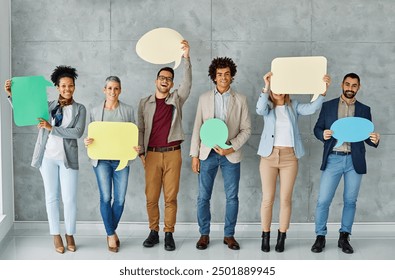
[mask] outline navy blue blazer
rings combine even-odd
[[[329,154],[332,152],[333,148],[336,144],[337,140],[332,137],[330,139],[326,140],[323,139],[323,131],[330,128],[333,123],[338,119],[338,112],[339,98],[336,98],[323,103],[319,116],[314,128],[314,133],[317,139],[321,140],[324,144],[323,157],[322,161],[321,170],[325,170]],[[356,142],[351,144],[351,152],[352,160],[355,171],[359,174],[366,174],[367,171],[365,155],[366,151],[365,147],[364,142],[370,146],[377,147],[379,143],[375,144],[368,138],[364,141]],[[355,117],[365,118],[371,121],[371,112],[369,107],[357,101],[356,100],[355,107]]]

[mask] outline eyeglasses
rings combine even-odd
[[[173,78],[169,77],[162,76],[158,76],[158,79],[161,81],[165,81],[166,80],[168,82],[172,82],[173,80]]]

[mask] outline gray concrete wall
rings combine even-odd
[[[198,96],[213,86],[207,76],[208,65],[214,56],[231,56],[239,67],[233,86],[247,96],[253,125],[253,134],[244,149],[246,155],[242,165],[239,222],[259,222],[261,190],[258,169],[259,159],[256,153],[264,121],[254,112],[259,92],[263,85],[262,77],[270,68],[271,61],[276,57],[322,55],[328,58],[328,73],[334,78],[328,93],[328,99],[340,96],[340,81],[348,71],[360,74],[362,86],[357,98],[371,107],[376,130],[383,136],[379,149],[367,148],[368,175],[364,176],[356,216],[356,222],[393,222],[395,213],[394,152],[390,147],[395,131],[395,118],[393,90],[395,86],[395,2],[391,0],[352,0],[348,1],[306,0],[250,0],[180,0],[164,1],[142,0],[78,0],[12,0],[12,76],[41,75],[48,77],[55,65],[64,64],[75,66],[81,74],[76,83],[75,99],[88,107],[103,99],[102,88],[105,76],[119,75],[123,83],[122,100],[136,107],[140,98],[154,92],[155,75],[160,66],[146,63],[135,54],[135,43],[145,32],[158,27],[169,27],[178,31],[190,42],[193,71],[192,93],[184,108],[183,124],[186,132],[186,140],[183,145],[183,164],[179,202],[178,221],[196,223],[197,178],[190,170],[189,145]],[[14,127],[15,220],[20,221],[46,221],[42,180],[38,170],[29,166],[37,132],[36,127]],[[299,119],[307,154],[300,162],[300,169],[294,192],[292,222],[313,222],[315,205],[320,175],[319,167],[323,145],[315,139],[312,132],[318,114]],[[78,221],[100,221],[98,192],[95,179],[84,148],[80,139],[80,182],[78,194]],[[143,170],[140,161],[135,161],[132,168],[123,222],[146,222]],[[224,196],[221,177],[219,173],[212,200],[213,222],[222,222],[224,215]],[[331,210],[330,222],[338,222],[341,214],[342,192],[340,185]],[[182,68],[176,70],[175,84],[179,85]],[[278,221],[278,201],[276,200],[274,222]],[[299,100],[308,102],[311,96],[295,96]],[[55,90],[49,90],[49,99],[57,98]]]

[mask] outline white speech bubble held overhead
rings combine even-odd
[[[276,58],[272,61],[271,68],[272,75],[270,86],[273,93],[282,94],[314,94],[312,101],[318,98],[318,96],[326,91],[326,85],[323,79],[327,72],[327,59],[322,56],[311,56],[309,57],[282,57]]]
[[[139,57],[148,62],[155,64],[166,64],[175,61],[174,70],[178,67],[181,61],[182,56],[184,52],[181,48],[182,47],[181,42],[184,38],[178,32],[172,29],[168,28],[157,28],[148,32],[142,36],[139,40],[136,45],[136,51]]]

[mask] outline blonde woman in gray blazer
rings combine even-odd
[[[115,253],[119,251],[120,245],[120,241],[116,231],[123,213],[128,183],[130,168],[130,161],[126,167],[121,170],[116,171],[120,161],[118,160],[103,160],[105,159],[96,160],[90,159],[97,180],[100,198],[100,211],[107,235],[107,242],[108,250]],[[108,76],[105,81],[105,85],[103,89],[105,96],[105,100],[98,105],[90,110],[90,122],[98,121],[115,122],[135,122],[134,111],[132,107],[120,101],[119,98],[122,90],[121,85],[121,80],[116,76]],[[94,138],[84,138],[85,148],[94,142]],[[139,152],[138,148],[134,147],[137,152]]]

